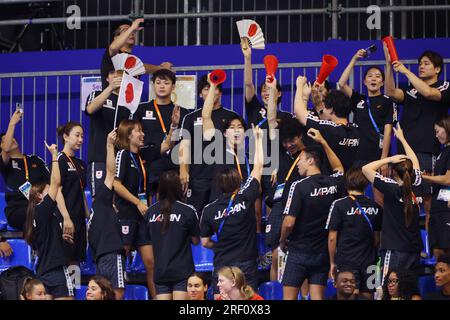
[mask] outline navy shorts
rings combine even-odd
[[[54,299],[66,297],[74,297],[75,293],[75,289],[71,278],[68,270],[66,266],[60,267],[47,272],[37,277],[41,280],[45,287],[47,295],[51,295]]]
[[[187,292],[187,279],[185,279],[178,282],[160,283],[155,283],[156,294],[158,295],[163,294],[171,294],[175,291],[182,292]]]
[[[90,185],[91,195],[93,197],[95,197],[96,192],[101,184],[103,184],[106,177],[106,164],[103,162],[91,162],[88,166],[88,176]]]
[[[329,258],[327,253],[316,254],[300,253],[289,251],[286,258],[286,264],[283,276],[282,283],[283,286],[296,287],[300,287],[303,283],[305,279],[308,279],[309,284],[316,285],[326,286],[328,280],[329,262]]]
[[[265,244],[273,250],[279,246],[279,242],[281,234],[281,230],[283,219],[283,206],[281,201],[279,201],[274,203],[267,221],[265,233]]]
[[[421,172],[424,172],[431,175],[433,173],[435,165],[436,159],[436,157],[431,153],[419,153],[421,152],[417,153],[416,154],[419,161],[420,167]],[[424,196],[431,195],[431,188],[432,184],[429,182],[422,179],[422,187],[424,194],[423,193]]]
[[[122,238],[124,245],[129,245],[136,248],[147,245],[151,245],[151,240],[148,231],[148,227],[146,221],[143,219],[136,220],[132,220],[120,219],[119,221],[121,226]]]
[[[194,178],[189,181],[189,188],[187,194],[187,204],[193,205],[199,215],[199,220],[203,209],[210,201],[211,192],[212,186],[212,179],[202,179]]]
[[[237,262],[219,266],[214,266],[214,270],[212,280],[212,285],[214,294],[218,294],[219,290],[217,286],[218,280],[218,276],[217,271],[226,266],[233,267],[237,267],[243,272],[245,277],[245,281],[247,285],[251,286],[256,293],[258,289],[258,280],[257,276],[258,268],[257,259],[240,262]]]
[[[110,281],[114,289],[125,289],[125,256],[121,254],[114,253],[110,253],[101,256],[97,261],[96,266],[97,275],[103,276]]]
[[[437,212],[430,214],[429,229],[429,239],[430,247],[434,249],[450,249],[450,212]]]

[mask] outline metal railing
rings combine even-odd
[[[81,30],[70,30],[65,27],[58,29],[64,42],[64,47],[78,49],[106,47],[109,43],[114,24],[127,19],[130,13],[143,14],[147,22],[145,28],[139,35],[138,44],[149,46],[168,46],[212,44],[235,44],[240,42],[235,26],[235,22],[245,17],[257,20],[263,29],[266,39],[269,43],[313,41],[324,41],[330,39],[357,40],[379,39],[382,35],[391,34],[398,38],[429,38],[448,37],[450,28],[449,19],[450,4],[449,0],[266,0],[106,0],[61,0],[56,3],[56,15],[47,18],[0,20],[0,27],[19,25],[65,24],[67,20],[66,8],[74,3],[81,8]],[[368,18],[367,7],[374,4],[380,6],[382,24],[380,30],[369,30],[365,24]]]

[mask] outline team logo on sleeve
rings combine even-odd
[[[101,179],[103,175],[103,172],[101,170],[97,170],[99,171],[96,171],[96,179]]]
[[[76,169],[72,163],[71,162],[67,162],[68,167],[68,171],[76,171]]]
[[[360,109],[364,109],[364,106],[365,102],[366,101],[362,100],[357,104],[357,108]]]
[[[262,118],[265,118],[266,116],[266,110],[263,108],[261,108],[259,112],[260,113]]]
[[[122,226],[122,234],[127,235],[129,234],[129,226]]]
[[[202,117],[196,117],[198,118],[194,121],[194,125],[202,125]]]
[[[191,198],[192,193],[192,189],[188,189],[187,192],[187,198]]]
[[[13,160],[12,161],[12,168],[14,169],[21,170],[21,169],[18,164],[17,161]]]

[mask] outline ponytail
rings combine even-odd
[[[32,246],[33,240],[33,234],[34,224],[33,226],[34,218],[34,212],[37,205],[40,201],[39,195],[43,192],[47,185],[48,184],[37,184],[33,185],[30,191],[28,204],[26,212],[26,218],[25,227],[24,238],[29,245]]]
[[[81,124],[77,122],[69,121],[67,124],[59,126],[57,129],[57,136],[61,138],[61,142],[64,147],[65,142],[64,139],[64,135],[69,135],[73,128],[77,127],[81,127],[82,128]]]
[[[173,203],[177,201],[181,201],[183,196],[182,185],[179,177],[177,173],[173,171],[163,172],[159,180],[158,193],[160,202],[161,212],[163,216],[162,226],[161,230],[162,234],[166,233],[169,227],[170,223],[170,217]]]
[[[241,292],[243,296],[246,300],[250,300],[255,294],[254,290],[249,285],[245,285],[241,288]]]
[[[43,283],[38,279],[32,277],[28,277],[24,279],[22,289],[20,294],[23,299],[24,300],[28,300],[27,295],[32,293],[33,288],[38,285],[43,285]]]
[[[161,212],[163,216],[161,231],[162,234],[165,234],[167,231],[169,227],[170,221],[170,217],[172,206],[171,201],[170,203],[169,199],[164,199],[160,201],[161,208]]]
[[[412,188],[411,177],[410,173],[406,170],[404,173],[403,178],[403,200],[404,204],[405,224],[407,228],[411,225],[413,216],[413,205]]]

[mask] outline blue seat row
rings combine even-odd
[[[149,300],[149,297],[147,287],[140,285],[127,285],[125,291],[125,295],[124,300]],[[75,299],[78,300],[86,300],[86,298],[87,286],[83,285],[78,289],[76,289],[75,295]]]

